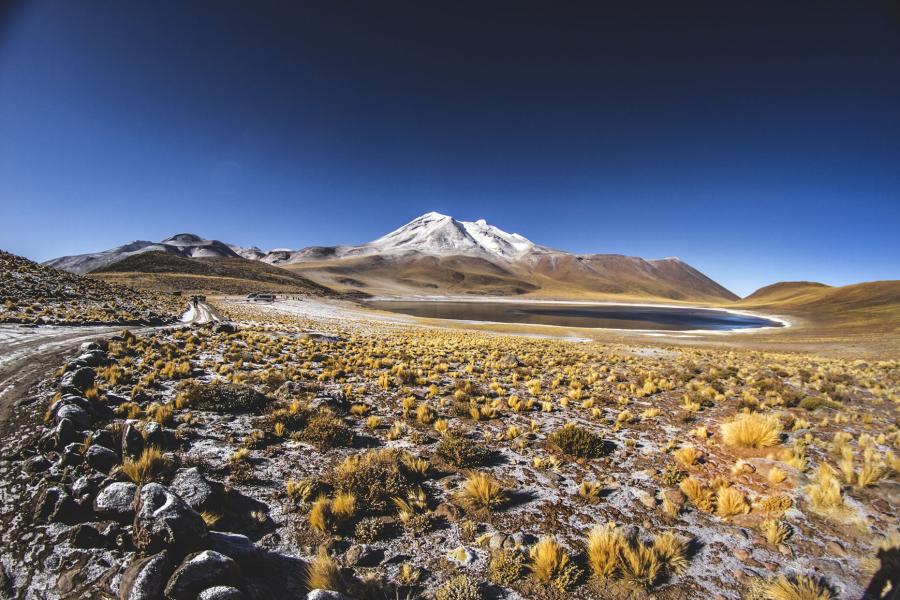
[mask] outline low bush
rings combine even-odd
[[[470,468],[483,465],[489,456],[489,451],[481,444],[468,439],[460,435],[449,434],[442,437],[435,450],[436,454],[444,460],[454,466],[461,468]]]
[[[548,437],[548,442],[554,447],[564,454],[580,458],[597,458],[603,454],[604,444],[603,438],[583,428],[573,424],[568,424],[553,433]]]
[[[185,388],[183,396],[189,406],[196,409],[236,414],[243,413],[252,413],[259,414],[269,399],[263,394],[249,386],[218,381],[210,383],[195,383]]]

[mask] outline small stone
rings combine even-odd
[[[352,600],[352,599],[338,592],[320,589],[316,589],[309,592],[306,597],[306,600]]]
[[[240,589],[229,586],[216,586],[214,587],[208,588],[202,592],[197,596],[197,600],[244,600],[246,597]]]
[[[69,403],[63,403],[55,410],[55,416],[57,423],[64,419],[68,419],[78,427],[84,429],[90,427],[93,421],[92,415],[85,409],[77,405]]]
[[[199,511],[217,509],[222,501],[223,487],[220,483],[208,481],[197,468],[179,469],[174,476],[168,488],[177,494],[193,509]]]
[[[78,548],[82,548],[86,549],[93,548],[104,548],[107,544],[107,540],[97,529],[93,524],[79,524],[74,528],[72,536],[72,545]]]
[[[461,518],[462,514],[459,508],[449,503],[444,502],[438,505],[433,513],[437,517],[442,517],[451,522],[455,522]]]
[[[748,550],[738,548],[733,551],[734,556],[743,562],[745,562],[749,560],[751,556]]]
[[[493,550],[501,549],[509,536],[501,533],[495,533],[490,537],[489,542],[489,548]]]
[[[648,492],[644,491],[640,491],[637,495],[639,501],[645,506],[649,508],[656,508],[656,499],[654,495]]]
[[[32,474],[41,473],[50,468],[51,464],[45,457],[39,455],[30,458],[26,460],[23,466],[23,470],[27,473]]]
[[[73,500],[63,488],[59,487],[50,487],[41,491],[35,499],[35,503],[34,514],[36,521],[45,523],[54,522],[73,523],[77,508]]]
[[[71,372],[64,374],[60,381],[60,387],[65,391],[74,391],[83,393],[93,386],[95,380],[96,374],[93,368],[87,367],[81,367]]]
[[[834,556],[846,556],[846,552],[844,548],[841,544],[834,540],[830,540],[830,541],[826,543],[825,549],[828,554]]]

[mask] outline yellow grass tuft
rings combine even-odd
[[[764,597],[768,600],[831,600],[835,597],[825,584],[818,580],[809,577],[801,576],[790,577],[780,576],[767,584],[764,591]]]
[[[318,589],[341,592],[345,586],[338,564],[332,557],[328,555],[324,548],[320,548],[315,558],[306,568],[306,584],[309,589]]]
[[[540,582],[551,585],[561,591],[569,589],[575,584],[580,576],[580,571],[570,560],[568,553],[552,537],[543,537],[531,549],[529,553],[531,560],[529,567],[535,578]]]
[[[151,446],[145,449],[138,459],[133,459],[126,457],[119,469],[130,480],[135,483],[140,485],[152,481],[158,480],[165,476],[172,468],[172,463],[162,452],[159,448]]]
[[[731,487],[720,487],[716,496],[716,515],[723,517],[729,517],[750,512],[750,506],[746,501],[743,494],[735,488]]]
[[[458,494],[459,501],[469,508],[474,509],[494,510],[503,506],[508,500],[508,495],[501,485],[486,473],[472,472],[467,478]]]
[[[595,526],[589,533],[587,548],[588,565],[595,576],[603,578],[611,578],[617,572],[620,550],[627,542],[619,529],[611,524],[604,526]]]
[[[736,416],[733,420],[721,425],[721,430],[723,441],[730,446],[746,448],[763,448],[775,445],[779,442],[782,429],[782,424],[775,415],[762,415],[758,413],[750,413]]]

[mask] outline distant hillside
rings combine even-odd
[[[333,294],[332,290],[296,273],[258,261],[235,257],[206,257],[194,259],[164,252],[152,251],[129,256],[117,262],[90,272],[90,277],[117,282],[127,282],[136,287],[171,290],[200,291],[217,293],[240,294],[263,290],[324,296]]]
[[[900,306],[900,281],[895,280],[862,283],[838,287],[833,287],[813,282],[782,282],[761,288],[738,303],[747,306],[760,306],[816,309],[832,311],[894,306]]]
[[[160,242],[137,241],[102,252],[53,259],[46,264],[74,272],[101,272],[106,279],[116,278],[134,285],[169,288],[179,283],[172,278],[179,274],[181,286],[216,286],[216,291],[247,289],[247,281],[292,286],[298,282],[267,279],[240,262],[240,273],[198,271],[182,260],[233,259],[243,258],[262,264],[279,266],[332,289],[347,292],[356,290],[370,294],[413,295],[529,295],[546,298],[704,302],[736,301],[737,296],[678,258],[648,259],[611,254],[574,254],[535,243],[519,234],[506,232],[483,220],[463,221],[431,211],[375,240],[361,245],[316,246],[298,250],[276,249],[266,252],[254,247],[243,247],[183,232]],[[135,258],[148,253],[166,253],[172,260],[153,259],[148,263]],[[124,273],[153,273],[153,277],[128,281]],[[217,277],[221,281],[214,283],[199,278]],[[114,266],[126,260],[125,266]]]
[[[812,294],[813,295],[818,294],[825,289],[831,289],[831,286],[817,282],[801,281],[795,282],[780,282],[760,288],[751,294],[742,299],[742,302],[782,302]]]

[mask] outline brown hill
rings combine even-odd
[[[178,255],[161,252],[147,252],[127,257],[113,264],[90,272],[89,277],[120,283],[126,283],[139,288],[173,291],[190,291],[232,294],[242,294],[261,290],[285,293],[308,294],[320,296],[332,295],[333,291],[297,273],[257,261],[234,257],[218,257],[186,258]]]
[[[562,298],[606,298],[720,302],[736,300],[737,296],[682,261],[675,259],[649,260],[619,255],[575,255],[563,252],[539,251],[513,262],[497,261],[475,256],[436,256],[414,253],[398,255],[372,255],[301,261],[283,265],[285,269],[301,273],[313,280],[336,289],[353,288],[376,294],[458,294],[481,295],[525,295]]]

